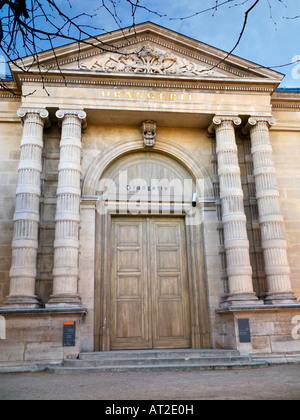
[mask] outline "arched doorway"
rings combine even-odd
[[[192,196],[197,187],[196,179],[187,168],[174,158],[158,152],[135,151],[113,160],[101,174],[95,191],[99,199],[96,217],[95,284],[95,351],[106,351],[120,349],[181,348],[210,348],[210,330],[205,263],[203,245],[203,226],[195,218],[195,211],[192,207]]]

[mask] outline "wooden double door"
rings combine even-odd
[[[146,217],[142,218],[116,217],[112,219],[111,299],[110,346],[112,350],[133,349],[191,348],[191,323],[187,266],[187,258],[185,224],[183,218],[166,218]]]

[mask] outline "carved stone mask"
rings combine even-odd
[[[153,121],[145,121],[144,123],[143,121],[142,127],[141,127],[144,139],[144,143],[145,147],[154,147],[156,138],[156,132],[157,126],[155,122]]]

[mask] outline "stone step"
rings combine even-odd
[[[155,366],[178,365],[182,366],[187,365],[217,365],[229,363],[249,363],[251,359],[243,357],[238,356],[234,357],[194,357],[184,358],[180,357],[172,358],[147,358],[143,359],[139,358],[126,358],[122,359],[118,358],[114,359],[105,359],[105,358],[97,360],[65,360],[64,365],[66,367],[108,367],[119,366],[119,367],[131,365],[132,366]]]
[[[113,373],[147,371],[197,371],[220,370],[231,370],[250,369],[268,367],[268,363],[264,361],[259,362],[237,363],[210,364],[184,365],[156,365],[138,366],[134,365],[120,366],[112,366],[90,367],[77,367],[55,366],[48,367],[48,372],[52,374],[60,374],[64,375],[73,374],[109,373]]]
[[[69,360],[64,363],[64,366],[69,367],[89,367],[126,366],[130,365],[139,367],[140,366],[149,366],[172,365],[213,365],[231,363],[244,363],[249,362],[249,359],[241,358],[231,358],[230,360],[225,358],[206,358],[206,360],[193,358],[189,359],[181,359],[177,358],[173,359],[147,359],[143,360],[139,359],[120,359],[110,360],[104,359],[100,361],[96,361],[86,360],[82,361],[74,360]]]
[[[119,351],[95,353],[81,353],[78,359],[73,359],[65,360],[63,365],[59,366],[50,366],[47,370],[51,373],[63,374],[84,373],[118,372],[135,371],[149,371],[158,370],[162,371],[191,370],[206,370],[239,369],[267,366],[267,362],[263,361],[254,362],[248,357],[240,356],[239,352],[230,350],[148,350],[146,351],[135,350],[131,351]]]
[[[134,359],[161,358],[170,358],[179,357],[183,358],[216,357],[229,357],[240,356],[239,352],[235,350],[214,350],[206,349],[202,350],[192,349],[182,349],[177,350],[140,350],[120,351],[102,352],[86,353],[82,353],[78,356],[80,360],[92,360],[113,359],[117,358],[122,359]]]

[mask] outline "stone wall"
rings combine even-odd
[[[300,323],[299,308],[262,306],[255,309],[249,310],[240,308],[227,311],[219,311],[222,320],[223,332],[223,345],[227,348],[238,349],[243,354],[250,354],[254,356],[276,354],[280,355],[298,353],[300,352]],[[239,338],[238,319],[248,319],[250,323],[250,327],[251,343],[240,343]]]
[[[55,233],[55,217],[57,200],[56,196],[58,177],[59,149],[60,135],[60,130],[57,124],[52,124],[51,129],[46,130],[44,138],[45,143],[43,157],[42,191],[41,208],[40,237],[40,241],[38,254],[37,271],[37,294],[44,305],[47,302],[52,292],[53,286],[54,245]]]
[[[73,313],[66,311],[56,311],[39,310],[37,311],[29,311],[17,314],[11,314],[7,311],[1,311],[2,316],[4,316],[6,325],[6,340],[0,340],[0,363],[19,362],[27,363],[34,362],[47,362],[51,361],[56,362],[60,362],[66,358],[76,358],[81,350],[81,342],[80,338],[82,325],[82,318],[84,311],[81,313]],[[63,347],[63,328],[64,322],[71,322],[76,321],[76,345],[73,347]]]
[[[277,172],[277,180],[279,188],[281,200],[281,207],[285,222],[286,237],[288,242],[288,256],[291,268],[291,274],[292,286],[296,296],[300,300],[300,204],[300,131],[299,126],[300,116],[299,112],[277,111],[273,114],[277,121],[277,125],[271,130],[271,139],[274,156],[274,161]]]
[[[22,127],[19,120],[16,123],[12,122],[5,123],[0,121],[0,209],[0,306],[9,294],[9,272],[11,267],[11,263],[13,230],[13,218],[16,199],[15,195],[18,175],[17,171],[18,169],[20,154],[20,143],[22,135]]]

